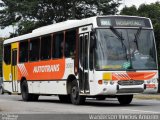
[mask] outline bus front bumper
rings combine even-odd
[[[145,93],[157,93],[158,89],[158,83],[144,83],[140,85],[122,85],[118,84],[118,80],[117,82],[113,81],[115,82],[111,81],[106,81],[108,82],[105,82],[101,85],[99,85],[101,89],[97,95],[111,95],[130,94]]]

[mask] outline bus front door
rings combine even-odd
[[[12,49],[12,65],[11,69],[12,73],[12,91],[14,92],[18,92],[17,83],[17,49]]]
[[[89,34],[87,33],[83,33],[85,34],[81,34],[79,37],[79,83],[80,93],[89,93],[89,51],[88,53],[89,49]]]

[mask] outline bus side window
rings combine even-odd
[[[44,60],[52,58],[51,57],[51,37],[52,39],[51,35],[46,35],[48,36],[42,36],[41,41],[41,60]]]
[[[33,38],[35,39],[31,39],[30,42],[30,46],[29,59],[31,61],[35,61],[39,60],[39,55],[40,43],[40,39],[38,38]]]
[[[65,57],[73,57],[74,55],[74,53],[76,45],[76,29],[73,30],[67,31],[66,30],[65,39]]]
[[[20,64],[22,62],[27,62],[28,60],[28,41],[23,41],[25,42],[20,42],[19,47],[20,47],[19,50],[19,60]]]
[[[55,58],[62,58],[63,56],[63,49],[64,43],[63,38],[64,40],[64,35],[61,31],[61,33],[58,33],[54,35],[53,43],[52,52],[52,57]]]
[[[5,45],[4,48],[4,62],[8,65],[12,64],[11,63],[11,45]]]

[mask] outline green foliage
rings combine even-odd
[[[160,2],[155,2],[157,3],[153,3],[148,5],[144,4],[140,5],[138,9],[137,10],[135,6],[127,7],[126,7],[122,9],[120,14],[123,15],[134,15],[138,16],[149,17],[151,20],[153,24],[155,36],[157,46],[158,56],[158,60],[160,64]],[[159,68],[160,70],[160,65]]]
[[[121,14],[128,15],[137,16],[138,15],[137,11],[138,13],[136,6],[132,5],[134,6],[128,7],[125,6],[121,11]]]
[[[98,15],[116,14],[119,3],[115,2],[115,0],[2,0],[4,3],[4,9],[0,10],[0,24],[1,28],[5,28],[5,27],[10,25],[14,25],[18,26],[18,28],[14,36],[23,34],[31,32],[34,29],[38,27],[44,26],[56,22],[61,22],[70,19],[80,19]]]

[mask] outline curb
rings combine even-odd
[[[134,98],[141,99],[153,99],[160,100],[160,94],[159,93],[157,94],[138,94],[134,95]]]

